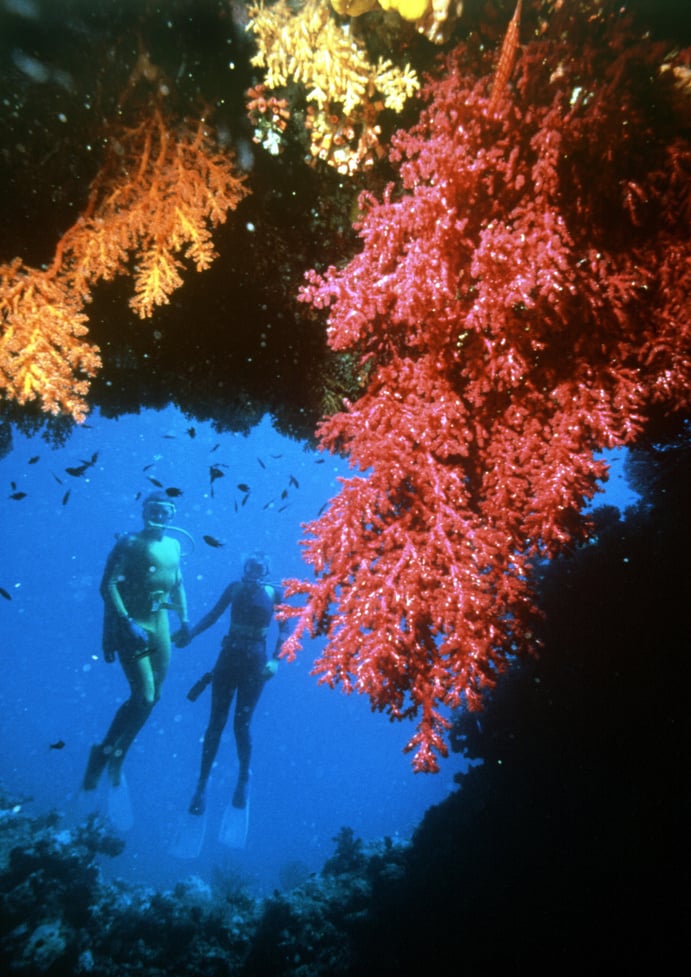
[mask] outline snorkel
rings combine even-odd
[[[164,527],[167,531],[176,532],[187,538],[191,544],[191,548],[189,552],[183,552],[180,556],[186,557],[190,555],[194,552],[196,543],[193,536],[186,530],[180,527],[171,524]]]

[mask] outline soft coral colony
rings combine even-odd
[[[289,593],[307,598],[303,608],[288,611],[298,622],[284,653],[292,657],[306,634],[326,634],[328,643],[314,667],[322,682],[367,694],[374,709],[418,720],[409,744],[415,770],[432,771],[445,754],[445,708],[476,707],[511,660],[535,651],[534,560],[551,556],[588,533],[582,511],[607,469],[594,452],[634,441],[652,414],[689,410],[690,195],[691,145],[683,133],[688,116],[689,51],[674,54],[638,34],[618,5],[563,5],[547,26],[529,18],[511,81],[492,88],[492,60],[472,38],[447,56],[444,73],[424,87],[425,108],[413,129],[395,135],[391,157],[401,176],[380,199],[362,195],[361,252],[344,267],[310,274],[301,298],[328,311],[328,340],[333,349],[359,353],[366,387],[362,397],[322,423],[319,433],[323,448],[347,453],[355,470],[322,517],[306,527],[305,557],[315,570],[314,581],[290,581]],[[504,69],[514,59],[504,50]]]
[[[86,210],[59,241],[53,263],[45,270],[27,267],[19,260],[0,266],[0,391],[22,404],[35,399],[50,413],[67,413],[80,422],[87,412],[88,379],[101,367],[98,349],[85,340],[87,318],[83,311],[95,284],[130,272],[130,261],[136,259],[132,308],[141,319],[150,317],[155,307],[169,301],[170,294],[182,284],[183,257],[199,271],[206,269],[215,257],[210,228],[224,221],[246,193],[243,177],[235,172],[232,157],[217,149],[204,119],[193,128],[167,120],[157,106],[132,126],[111,132],[110,151],[93,185]]]
[[[308,0],[296,11],[284,0],[271,5],[250,5],[248,28],[255,37],[258,49],[252,60],[253,65],[264,69],[265,75],[260,92],[250,90],[249,114],[256,120],[255,140],[273,151],[280,151],[281,132],[286,128],[280,114],[269,113],[278,128],[269,127],[268,133],[256,115],[257,95],[263,96],[264,89],[272,91],[296,86],[303,90],[306,103],[306,127],[309,133],[312,162],[323,161],[345,176],[367,169],[382,157],[380,115],[386,109],[399,113],[406,102],[419,88],[417,74],[406,64],[402,69],[380,56],[375,64],[371,63],[364,43],[350,28],[350,22],[339,22],[327,0]]]

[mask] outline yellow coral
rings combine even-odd
[[[375,8],[378,4],[378,0],[331,0],[331,4],[334,9],[339,15],[356,17]]]
[[[285,0],[279,0],[272,6],[255,5],[249,8],[249,29],[256,35],[258,51],[251,63],[266,70],[265,85],[270,89],[285,87],[291,82],[300,83],[305,87],[307,100],[315,104],[319,112],[333,114],[340,106],[341,122],[345,119],[359,120],[365,107],[381,96],[385,106],[400,111],[405,101],[420,87],[417,75],[408,65],[402,70],[387,61],[372,65],[361,42],[352,37],[348,29],[335,20],[327,0],[308,0],[296,15]]]
[[[386,11],[393,10],[397,11],[404,20],[414,22],[420,19],[432,6],[431,0],[378,0],[380,6]]]
[[[341,16],[357,17],[378,7],[386,12],[393,11],[403,19],[415,25],[415,29],[437,45],[447,40],[451,33],[455,22],[461,15],[463,8],[463,0],[330,0],[333,9]]]

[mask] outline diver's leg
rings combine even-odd
[[[197,786],[189,808],[191,814],[202,814],[205,809],[205,791],[214,761],[218,751],[221,736],[226,724],[235,689],[232,673],[227,669],[219,659],[214,671],[210,717],[204,737],[199,777]]]
[[[157,613],[152,641],[153,651],[149,658],[151,665],[154,684],[155,701],[159,700],[162,686],[169,668],[171,657],[171,643],[168,616],[166,611],[162,610]]]
[[[122,715],[118,724],[114,722],[102,747],[108,756],[108,773],[114,787],[120,784],[122,766],[126,755],[137,735],[146,722],[157,700],[157,694],[151,654],[127,663],[123,663],[123,668],[130,684],[131,696],[119,711]]]
[[[263,661],[248,673],[238,687],[237,701],[234,719],[234,730],[239,767],[238,778],[232,801],[233,807],[244,808],[247,803],[252,745],[251,736],[251,720],[265,683],[263,676]]]
[[[138,694],[138,684],[132,673],[130,667],[123,664],[123,669],[130,685],[130,696],[117,710],[103,741],[91,748],[89,759],[82,786],[83,790],[92,790],[96,789],[101,775],[106,765],[112,757],[114,752],[119,746],[119,741],[137,721],[135,699]]]
[[[167,673],[171,655],[171,648],[166,616],[161,611],[157,629],[151,632],[151,651],[146,655],[130,663],[125,670],[133,693],[125,705],[129,707],[117,736],[112,742],[113,746],[108,764],[109,774],[113,786],[119,786],[121,779],[121,770],[126,754],[160,698],[160,690]]]
[[[108,757],[103,748],[103,744],[95,744],[91,748],[87,765],[82,782],[82,789],[85,791],[91,791],[97,788],[102,773],[105,767]]]

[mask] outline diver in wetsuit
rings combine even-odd
[[[187,631],[173,635],[177,647],[183,647],[213,624],[230,605],[230,625],[212,674],[212,697],[210,717],[204,738],[199,779],[189,810],[191,814],[202,815],[205,809],[205,793],[208,780],[229,714],[233,697],[237,693],[234,720],[234,730],[239,766],[238,780],[232,799],[233,807],[246,808],[250,770],[251,748],[250,722],[265,683],[277,671],[279,651],[289,628],[287,621],[279,621],[279,633],[272,657],[267,660],[266,636],[276,606],[284,600],[281,588],[265,582],[269,572],[268,561],[263,553],[257,552],[249,556],[244,563],[242,580],[229,583],[215,605],[197,624]]]
[[[180,543],[165,532],[175,513],[175,504],[161,491],[147,496],[143,504],[143,528],[139,532],[122,536],[109,555],[99,590],[104,601],[103,648],[105,660],[112,663],[117,655],[130,687],[130,696],[117,711],[103,742],[92,747],[82,786],[84,790],[95,790],[106,764],[112,785],[120,785],[122,765],[128,750],[160,697],[160,690],[169,666],[171,651],[168,610],[175,609],[182,625],[179,634],[184,635],[188,630],[186,597],[180,567]]]

